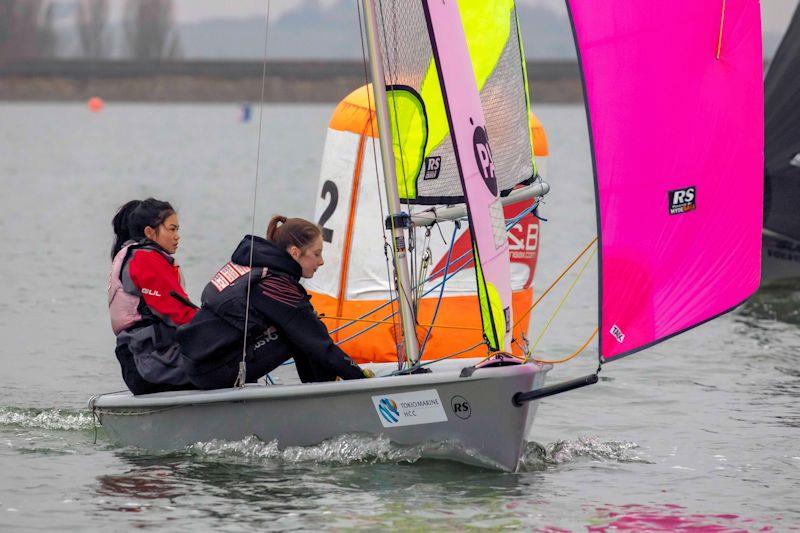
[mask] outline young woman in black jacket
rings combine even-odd
[[[244,349],[246,366],[246,382],[253,382],[293,357],[301,382],[329,381],[337,379],[358,379],[366,377],[361,368],[335,344],[310,303],[310,297],[299,282],[301,277],[310,278],[324,263],[322,256],[323,241],[320,227],[299,217],[287,219],[281,215],[271,218],[265,238],[247,235],[243,238],[228,263],[219,270],[203,291],[201,309],[190,323],[180,328],[178,333],[183,357],[183,366],[193,384],[204,389],[232,387],[237,379]]]

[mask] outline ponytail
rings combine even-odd
[[[139,241],[145,238],[144,231],[145,227],[157,228],[170,216],[176,212],[168,202],[156,200],[152,197],[142,201],[138,200],[132,200],[121,206],[112,220],[112,226],[115,236],[115,241],[112,247],[111,257],[113,259],[128,240],[133,240]]]
[[[269,222],[266,234],[267,239],[280,248],[286,250],[291,246],[295,246],[302,249],[310,244],[322,234],[321,230],[318,225],[304,219],[298,218],[290,218],[280,215],[276,215]]]
[[[131,240],[130,232],[128,226],[128,219],[133,211],[143,203],[139,200],[131,200],[119,208],[112,220],[112,225],[115,236],[115,241],[112,247],[111,258],[113,259],[121,249],[126,241]]]

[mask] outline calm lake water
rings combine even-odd
[[[605,366],[598,385],[542,401],[532,430],[522,473],[503,474],[445,462],[418,460],[414,450],[400,450],[381,440],[343,438],[314,447],[281,451],[263,442],[206,443],[179,453],[156,455],[110,443],[101,430],[96,432],[85,402],[92,394],[123,389],[107,315],[106,292],[111,236],[110,220],[116,208],[130,198],[152,196],[171,200],[180,212],[183,238],[178,256],[194,299],[243,234],[250,231],[257,148],[257,123],[239,124],[235,105],[112,105],[94,115],[79,104],[0,105],[0,232],[3,248],[0,264],[0,529],[126,530],[135,527],[198,530],[397,528],[406,529],[522,528],[528,530],[800,530],[800,288],[763,291],[741,309],[637,355]],[[545,217],[536,285],[541,291],[595,235],[592,176],[583,106],[539,106],[536,110],[549,133],[551,152],[547,175],[553,189],[540,213]],[[271,106],[266,108],[256,215],[258,233],[271,213],[311,217],[325,130],[333,106]],[[537,349],[539,357],[557,358],[575,350],[594,329],[597,314],[596,267],[591,264]],[[593,349],[550,373],[551,382],[583,375],[597,366]],[[534,314],[531,336],[536,337],[575,274],[571,275]]]

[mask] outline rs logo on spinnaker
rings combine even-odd
[[[669,202],[669,211],[670,215],[674,215],[696,210],[696,188],[692,186],[682,189],[672,190],[668,192]]]
[[[495,170],[487,134],[483,127],[476,126],[473,135],[473,141],[474,153],[479,171],[487,187],[495,197],[498,192]],[[469,123],[473,123],[472,118]]]
[[[389,398],[382,398],[379,403],[379,411],[383,419],[390,423],[396,423],[399,419],[399,410],[397,405],[395,401]]]

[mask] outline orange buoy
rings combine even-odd
[[[102,98],[95,96],[88,99],[87,103],[88,109],[93,112],[98,112],[102,110],[104,106],[104,102]]]

